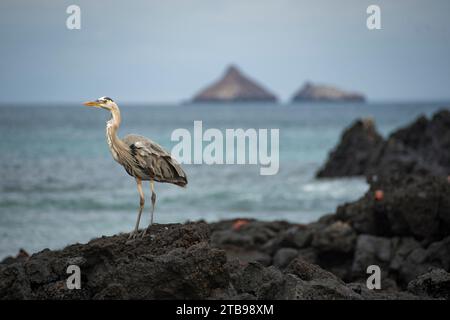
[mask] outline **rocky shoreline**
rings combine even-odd
[[[57,251],[45,250],[28,257],[23,253],[17,258],[5,259],[0,266],[0,299],[450,299],[450,184],[446,179],[437,177],[410,176],[405,180],[381,180],[371,183],[371,188],[360,200],[340,206],[335,213],[322,217],[319,221],[305,225],[294,224],[282,221],[267,222],[242,219],[211,223],[199,222],[153,226],[151,236],[127,242],[127,234],[97,238],[86,244],[76,244]],[[72,264],[79,265],[82,274],[80,291],[66,289],[67,267]],[[369,290],[366,285],[368,265],[378,265],[381,269],[381,290]],[[383,199],[376,196],[378,190],[384,190]]]
[[[24,251],[0,262],[0,299],[343,299],[450,299],[450,182],[447,162],[450,130],[450,113],[442,110],[430,120],[421,118],[410,126],[395,132],[386,141],[377,133],[373,121],[360,120],[347,130],[319,176],[366,175],[370,188],[360,200],[339,206],[334,214],[329,214],[310,224],[295,224],[282,221],[268,222],[244,219],[224,221],[209,224],[201,221],[182,224],[154,225],[146,238],[127,241],[128,234],[97,238],[86,244],[73,244],[61,250],[44,250],[30,256]],[[81,271],[81,290],[69,290],[66,286],[68,265],[78,265]],[[369,290],[366,284],[368,276],[367,267],[377,265],[381,271],[381,289]],[[433,165],[422,166],[425,162]]]

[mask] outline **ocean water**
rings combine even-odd
[[[170,151],[176,143],[170,140],[172,130],[184,127],[192,132],[194,120],[202,120],[203,128],[234,129],[263,128],[280,130],[280,168],[278,174],[270,176],[260,176],[258,165],[183,165],[190,181],[186,189],[166,184],[156,184],[158,198],[155,215],[155,223],[180,222],[198,220],[214,221],[239,217],[255,218],[265,220],[284,220],[301,223],[310,222],[325,214],[334,212],[337,205],[360,198],[368,188],[363,178],[316,180],[314,175],[338,141],[342,130],[359,117],[373,117],[380,132],[385,136],[394,130],[409,123],[420,114],[430,115],[447,104],[441,103],[384,103],[354,104],[326,104],[272,105],[265,104],[219,105],[144,106],[121,105],[123,122],[118,136],[134,133],[146,136],[158,142]],[[110,118],[107,111],[72,105],[49,106],[1,106],[0,112],[0,258],[16,253],[21,248],[34,252],[47,248],[57,249],[74,242],[85,242],[94,237],[131,231],[134,226],[139,201],[135,181],[111,157],[105,140],[105,122]],[[150,193],[147,183],[145,189],[147,202],[141,225],[148,225],[150,208]]]

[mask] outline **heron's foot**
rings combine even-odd
[[[150,233],[150,226],[143,230],[142,234],[141,232],[141,237],[143,238],[148,234],[151,239],[154,239],[155,237],[155,235]]]
[[[133,240],[137,238],[139,234],[140,233],[136,230],[133,231],[129,233],[131,234],[129,235],[128,240]]]

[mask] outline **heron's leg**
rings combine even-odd
[[[142,181],[140,178],[136,178],[137,186],[140,198],[140,205],[137,219],[134,231],[130,233],[129,239],[134,238],[138,235],[138,231],[141,215],[144,207],[145,201],[144,195],[142,187]]]
[[[154,182],[152,181],[150,182],[152,195],[151,198],[152,205],[151,216],[150,227],[153,223],[153,220],[155,207],[156,201],[156,193],[154,189]]]
[[[151,215],[150,219],[150,223],[148,227],[144,231],[142,235],[143,236],[145,236],[146,233],[150,228],[153,224],[153,219],[155,207],[156,199],[156,193],[154,189],[154,181],[152,180],[151,179],[150,184],[152,194],[151,198],[152,204]]]

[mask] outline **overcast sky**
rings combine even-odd
[[[201,88],[219,77],[229,63],[235,63],[246,73],[259,81],[285,101],[307,80],[332,84],[366,93],[370,100],[450,100],[450,0],[369,0],[316,0],[306,1],[294,0],[214,1],[210,0],[124,1],[104,0],[100,1],[86,0],[61,1],[49,0],[1,0],[0,8],[0,102],[77,102],[104,95],[128,102],[178,102],[188,99]],[[369,31],[366,27],[366,10],[369,4],[378,4],[381,8],[382,30]],[[81,6],[81,30],[67,30],[66,25],[66,9],[71,3]]]

